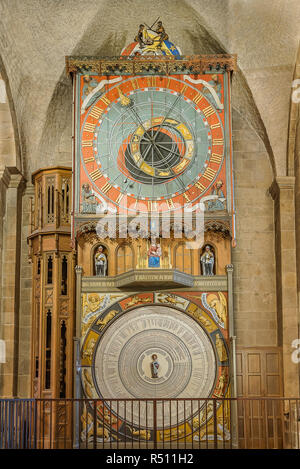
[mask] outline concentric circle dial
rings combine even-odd
[[[152,305],[135,309],[126,313],[113,322],[103,334],[97,346],[94,361],[94,383],[100,397],[113,399],[121,398],[150,399],[170,398],[198,398],[209,397],[213,391],[216,379],[216,359],[212,344],[207,334],[197,322],[187,315],[169,307]],[[144,401],[141,405],[127,408],[125,413],[125,409],[118,409],[119,415],[136,425],[140,422],[145,422],[146,409]],[[183,406],[181,400],[177,408],[171,409],[168,418],[172,424],[190,416],[193,412],[192,404]],[[158,425],[162,425],[162,415],[167,415],[162,412],[157,412]],[[152,415],[149,411],[148,418],[148,425],[152,425]]]
[[[81,134],[81,156],[87,178],[95,191],[115,208],[122,206],[133,211],[145,211],[152,210],[161,211],[179,208],[186,204],[195,204],[214,182],[220,170],[224,154],[224,139],[222,122],[217,112],[202,94],[188,82],[174,77],[157,77],[123,78],[122,82],[109,88],[88,111],[83,122]]]

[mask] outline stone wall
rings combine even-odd
[[[268,190],[273,180],[272,170],[268,155],[260,139],[238,112],[233,111],[233,141],[234,163],[235,197],[237,232],[237,247],[233,249],[234,281],[234,306],[236,322],[235,326],[238,346],[277,346],[276,282],[274,214],[273,216],[273,200]]]

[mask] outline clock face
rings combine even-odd
[[[222,167],[224,155],[224,135],[222,118],[205,93],[199,91],[188,77],[179,75],[170,77],[153,76],[129,77],[120,77],[116,84],[103,89],[99,95],[95,95],[92,103],[85,113],[82,122],[80,136],[80,151],[85,183],[92,189],[94,195],[112,211],[117,211],[124,207],[130,212],[167,211],[179,209],[184,205],[194,206],[214,183]]]

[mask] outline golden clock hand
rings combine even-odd
[[[171,167],[168,162],[164,157],[160,151],[157,147],[155,142],[153,142],[153,144],[159,154],[162,158],[162,160],[166,162],[168,167],[170,171],[174,174],[174,173]],[[180,182],[182,183],[182,187],[185,191],[185,187],[180,178]],[[174,180],[178,185],[178,178],[176,177],[174,179]],[[178,176],[176,174],[175,174],[175,176]],[[180,188],[180,185],[179,186]]]
[[[178,95],[174,102],[169,109],[166,115],[161,123],[158,128],[153,138],[154,142],[156,138],[157,137],[158,133],[162,127],[164,123],[169,116],[171,112],[175,106],[177,102],[181,96],[181,94],[178,94]]]
[[[138,120],[140,124],[144,131],[144,137],[150,139],[151,141],[151,138],[152,137],[148,136],[146,129],[145,129],[142,121],[136,110],[134,108],[134,101],[122,93],[122,92],[118,86],[118,91],[120,98],[120,102],[122,107],[127,107]]]

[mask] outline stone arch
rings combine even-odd
[[[121,50],[127,43],[132,41],[135,33],[135,23],[128,16],[128,5],[119,2],[115,4],[110,2],[103,2],[102,6],[95,13],[92,18],[86,26],[85,30],[71,51],[70,55],[108,56],[119,55]],[[60,77],[53,91],[48,107],[45,121],[39,145],[39,154],[44,155],[49,159],[53,159],[53,165],[58,158],[66,164],[71,164],[71,143],[72,125],[71,121],[72,89],[71,80],[62,68]],[[169,24],[170,33],[174,42],[181,46],[182,51],[191,54],[216,54],[229,52],[222,44],[216,32],[211,30],[201,14],[193,8],[188,0],[183,1],[177,0],[166,0],[164,4],[164,22]],[[244,74],[240,68],[232,75],[232,105],[239,113],[244,115],[250,125],[262,141],[268,154],[275,177],[276,173],[274,156],[268,136],[263,122]],[[142,7],[136,2],[135,7],[135,17],[151,15],[146,6]],[[99,26],[106,17],[116,18],[115,26],[104,23],[100,29]],[[182,37],[177,39],[176,32],[182,30]],[[120,18],[122,18],[122,26],[116,27]],[[189,28],[185,27],[189,23]]]
[[[2,79],[4,83],[5,87],[5,92],[7,101],[9,108],[14,140],[13,144],[14,146],[14,161],[8,161],[7,159],[3,161],[3,166],[16,167],[18,171],[24,174],[24,161],[22,161],[22,156],[20,140],[18,124],[15,109],[14,102],[10,87],[9,81],[2,58],[0,55],[0,80]],[[0,150],[0,169],[2,165],[2,155]]]

